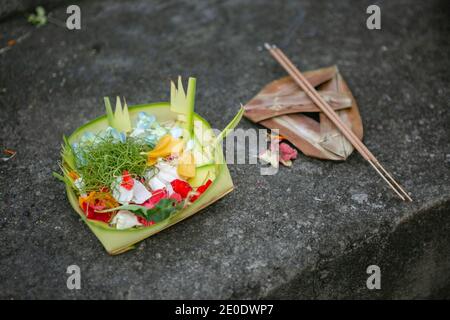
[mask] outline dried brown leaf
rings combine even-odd
[[[344,160],[353,152],[353,147],[334,125],[312,102],[289,76],[270,83],[245,106],[245,116],[252,121],[260,124],[270,129],[278,129],[281,135],[285,137],[306,155],[322,159],[337,160]],[[303,73],[305,76],[338,114],[341,119],[352,129],[358,138],[362,139],[363,129],[358,107],[354,98],[345,82],[336,67],[329,67]],[[305,115],[300,112],[319,112],[319,122]]]

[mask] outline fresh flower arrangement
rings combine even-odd
[[[56,177],[65,183],[69,201],[110,254],[118,254],[133,248],[134,244],[192,215],[222,197],[233,189],[233,184],[222,154],[222,141],[226,134],[238,124],[243,114],[242,108],[224,130],[216,136],[207,121],[194,112],[196,82],[195,78],[189,78],[186,93],[179,77],[177,87],[172,81],[170,103],[156,103],[129,107],[117,97],[116,106],[114,113],[109,99],[105,98],[106,115],[96,119],[79,128],[68,138],[64,137],[61,166],[62,173],[53,173]]]

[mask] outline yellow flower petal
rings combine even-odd
[[[156,159],[160,157],[162,158],[169,156],[173,154],[179,154],[183,151],[184,144],[182,140],[174,138],[170,135],[164,135],[152,151],[148,152],[148,165],[152,165],[156,163]]]
[[[190,151],[186,151],[180,156],[177,170],[178,174],[186,179],[195,177],[196,171],[195,160],[193,155]]]
[[[152,166],[156,164],[157,162],[157,158],[154,158],[148,157],[147,162],[147,166]]]
[[[167,152],[167,148],[170,144],[172,140],[172,136],[170,135],[165,135],[160,139],[154,149],[149,152],[148,155],[148,156],[153,158],[166,156],[167,155],[163,155]]]

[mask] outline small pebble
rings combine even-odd
[[[354,194],[351,196],[352,200],[353,200],[359,204],[362,204],[368,201],[368,195],[364,193],[359,193],[361,194]]]

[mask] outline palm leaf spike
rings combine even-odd
[[[59,165],[59,166],[63,174],[62,175],[56,172],[53,172],[52,175],[56,178],[72,188],[73,189],[77,188],[76,187],[71,177],[70,176],[70,172],[64,165],[60,164]]]
[[[69,168],[69,169],[74,170],[75,168],[75,158],[73,150],[66,136],[63,136],[63,139],[64,143],[62,146],[62,148],[61,155],[64,162]]]
[[[183,114],[184,115],[186,111],[186,95],[183,86],[181,78],[179,75],[178,80],[178,85],[176,85],[172,80],[171,83],[171,102],[170,100],[171,107],[171,111],[179,114]]]
[[[127,132],[131,131],[131,123],[130,119],[127,105],[124,99],[124,105],[123,107],[119,96],[116,100],[116,105],[115,112],[113,113],[110,101],[108,97],[104,98],[105,103],[106,113],[109,125],[114,128],[121,132]]]
[[[112,110],[111,104],[109,98],[110,97],[104,97],[104,101],[105,105],[106,113],[109,126],[114,127],[114,114]]]
[[[117,96],[116,99],[116,105],[114,115],[114,119],[116,123],[115,123],[117,126],[117,119],[121,119],[123,117],[122,106],[121,101],[119,96]],[[115,128],[118,129],[120,128]]]
[[[188,85],[186,95],[186,102],[188,111],[186,114],[187,119],[186,120],[189,130],[190,135],[192,135],[194,129],[194,125],[193,121],[194,117],[195,97],[196,87],[196,79],[191,77],[190,77],[188,81]]]
[[[181,121],[185,122],[184,128],[188,134],[185,138],[189,140],[192,135],[193,129],[193,119],[195,99],[196,82],[195,78],[190,77],[188,82],[187,91],[184,90],[181,77],[180,75],[178,78],[178,83],[177,87],[173,81],[171,83],[171,96],[170,107],[171,111],[177,113],[178,117]]]
[[[124,122],[129,126],[127,129],[127,131],[131,131],[131,122],[128,110],[128,108],[125,97],[123,97],[124,103],[123,109],[122,113],[124,118]]]
[[[240,110],[238,111],[234,117],[228,124],[219,134],[216,139],[213,145],[216,146],[221,143],[224,138],[235,128],[240,121],[243,115],[245,110],[241,103],[241,105]]]

